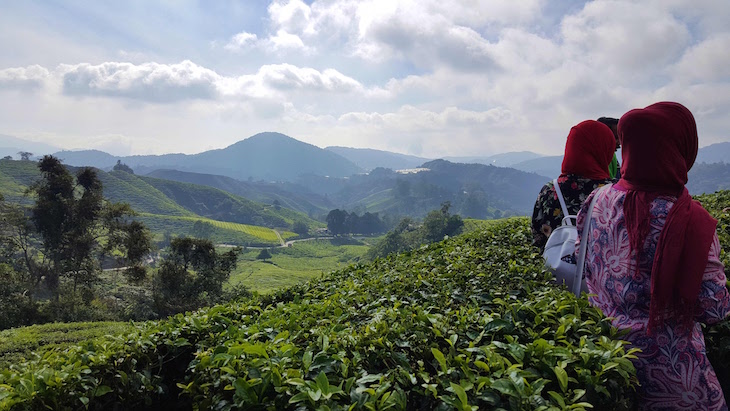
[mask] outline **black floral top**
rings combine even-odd
[[[543,250],[549,236],[554,229],[561,225],[564,216],[552,180],[541,189],[534,207],[531,228],[533,239],[532,244]],[[576,215],[587,197],[595,189],[611,182],[611,179],[601,180],[595,180],[575,175],[568,175],[557,178],[570,215]]]

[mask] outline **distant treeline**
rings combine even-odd
[[[335,209],[329,212],[326,218],[327,226],[328,230],[334,235],[349,234],[372,234],[381,233],[386,231],[386,224],[380,218],[377,213],[371,213],[367,212],[360,216],[353,212],[349,213],[345,210]]]

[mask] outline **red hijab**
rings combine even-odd
[[[685,186],[687,182],[687,173],[696,159],[698,148],[697,128],[691,112],[681,104],[670,102],[660,102],[644,108],[629,111],[619,120],[618,131],[622,147],[622,177],[618,184],[627,190],[624,206],[624,211],[631,249],[641,252],[651,224],[650,203],[660,195],[678,197],[668,215],[659,237],[651,271],[651,297],[648,330],[649,334],[666,319],[674,318],[691,327],[704,271],[717,223],[697,201],[692,200]]]
[[[608,166],[612,159],[615,149],[615,138],[610,128],[604,124],[593,120],[585,120],[572,128],[567,138],[564,156],[561,169],[561,176],[572,174],[596,180],[609,179]]]

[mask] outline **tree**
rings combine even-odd
[[[273,205],[275,210],[280,210],[281,206],[280,200],[276,199],[272,202],[272,206]]]
[[[347,232],[346,225],[346,219],[348,218],[348,214],[345,210],[334,209],[329,212],[326,218],[327,226],[328,230],[334,235],[343,234]]]
[[[260,251],[256,258],[259,260],[263,260],[265,261],[272,258],[272,256],[268,249],[265,248]]]
[[[214,230],[213,225],[207,222],[200,220],[196,220],[192,228],[191,233],[194,237],[203,239],[210,238]]]
[[[3,160],[11,160],[13,159],[12,156],[8,155],[4,157],[3,156]]]
[[[379,217],[377,213],[373,213],[365,212],[361,218],[358,225],[359,227],[358,232],[364,234],[369,234],[380,233],[385,231],[385,225]]]
[[[447,201],[441,204],[441,209],[432,211],[424,218],[423,225],[424,239],[430,242],[440,241],[444,239],[445,236],[452,236],[460,232],[464,223],[459,215],[450,215],[449,210],[451,203]]]
[[[179,237],[171,240],[170,253],[161,263],[155,281],[155,300],[158,314],[166,315],[196,308],[204,304],[212,304],[220,301],[223,291],[222,287],[237,264],[237,255],[241,249],[236,248],[221,254],[217,253],[213,244],[210,240],[185,237]]]
[[[134,174],[134,172],[132,168],[125,164],[120,161],[122,160],[117,160],[117,164],[113,167],[113,171],[119,171],[126,172],[130,174]]]
[[[34,156],[33,155],[33,153],[25,151],[21,151],[17,153],[20,157],[22,161],[30,161],[30,157]]]
[[[38,306],[26,295],[27,287],[21,274],[12,269],[9,265],[0,263],[0,330],[2,330],[13,327],[28,325],[32,324],[38,316]]]
[[[292,229],[293,231],[301,236],[305,236],[307,235],[309,231],[309,227],[304,222],[300,221],[295,221],[293,224]]]
[[[26,258],[26,267],[39,283],[43,279],[44,285],[50,290],[57,301],[59,297],[58,288],[62,278],[69,278],[72,282],[74,293],[80,284],[90,291],[101,270],[101,261],[116,250],[122,253],[133,265],[141,263],[143,257],[150,249],[149,234],[141,224],[130,221],[133,210],[126,204],[110,203],[104,200],[101,182],[95,170],[88,168],[81,169],[74,178],[58,159],[52,156],[45,156],[38,162],[42,178],[30,187],[30,191],[36,193],[36,201],[31,210],[29,220],[32,224],[32,235],[39,238],[41,258]]]

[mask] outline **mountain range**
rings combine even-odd
[[[159,169],[169,169],[226,176],[241,180],[292,181],[302,174],[328,175],[335,177],[342,177],[363,171],[362,169],[345,158],[334,153],[300,141],[279,133],[267,132],[260,133],[222,149],[211,150],[192,155],[180,154],[150,155],[142,156],[138,155],[117,157],[96,150],[76,151],[62,151],[53,154],[66,164],[77,166],[91,166],[108,170],[120,161],[131,167],[140,175]]]
[[[52,153],[69,165],[95,167],[109,171],[119,160],[128,165],[141,175],[160,169],[165,169],[226,176],[239,180],[294,181],[303,174],[325,175],[335,177],[345,177],[356,173],[367,172],[380,167],[394,170],[415,168],[435,159],[372,149],[332,146],[322,149],[279,133],[267,132],[257,134],[222,149],[211,150],[191,155],[181,154],[116,156],[97,150],[59,151],[54,146],[25,140],[0,134],[0,155],[16,157],[19,151],[33,152],[37,156]],[[546,156],[528,151],[483,156],[441,157],[453,163],[473,163],[513,168],[550,177],[559,174],[563,156]],[[699,148],[696,164],[730,162],[730,141]]]
[[[508,153],[485,157],[449,157],[456,161],[436,160],[378,150],[337,147],[319,148],[282,134],[269,132],[255,135],[225,148],[192,155],[176,154],[118,157],[96,150],[54,152],[56,156],[70,166],[90,166],[109,171],[119,162],[127,164],[148,186],[153,179],[208,186],[254,202],[279,205],[322,221],[330,209],[341,208],[358,212],[376,212],[395,217],[421,217],[446,201],[451,203],[454,211],[466,217],[489,218],[497,216],[530,213],[537,193],[543,184],[560,173],[561,156],[543,156],[529,151]],[[723,178],[730,164],[716,163],[710,168],[699,165],[730,158],[730,143],[720,143],[700,148],[696,166],[690,173],[690,193],[697,194],[730,187]],[[231,221],[231,217],[210,210],[190,209],[204,216]]]

